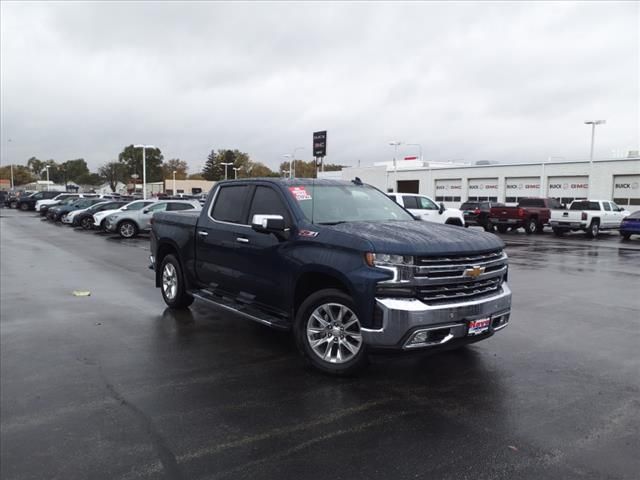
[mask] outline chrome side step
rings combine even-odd
[[[248,319],[268,326],[274,328],[285,330],[289,330],[289,325],[287,325],[283,319],[270,315],[257,309],[245,304],[235,302],[227,298],[218,296],[206,291],[198,290],[198,291],[189,292],[196,298],[221,309],[238,315]]]

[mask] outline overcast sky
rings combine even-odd
[[[606,119],[607,124],[596,129],[596,157],[610,157],[613,149],[637,149],[639,142],[639,2],[425,3],[155,3],[151,2],[59,3],[15,3],[1,2],[1,13],[2,162],[24,163],[29,156],[60,161],[83,157],[93,169],[117,156],[125,144],[150,143],[161,148],[166,158],[178,157],[189,162],[192,172],[199,169],[211,149],[237,148],[274,168],[282,161],[282,155],[302,145],[298,158],[311,158],[312,131],[328,129],[328,162],[355,165],[359,159],[364,165],[393,158],[393,149],[387,144],[393,140],[422,144],[425,160],[504,161],[540,160],[552,156],[573,159],[589,157],[590,128],[582,123],[589,119]],[[416,154],[416,147],[405,147],[399,154]]]

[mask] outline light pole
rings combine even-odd
[[[284,158],[288,158],[289,160],[289,167],[290,167],[288,171],[285,171],[289,174],[289,178],[292,178],[293,170],[292,163],[293,155],[289,154],[285,154],[281,156]]]
[[[237,178],[238,171],[242,170],[243,167],[241,166],[239,167],[233,167],[234,173],[234,179],[238,179]]]
[[[173,170],[173,196],[175,196],[177,195],[176,186],[176,170]]]
[[[222,164],[225,168],[225,180],[229,179],[228,178],[227,171],[227,167],[230,165],[234,165],[234,163],[232,162],[221,162],[221,166]]]
[[[397,189],[397,154],[398,146],[402,144],[402,142],[398,141],[390,141],[389,145],[394,147],[394,156],[393,160],[394,172],[394,182],[393,191],[395,192]]]
[[[52,165],[46,165],[45,167],[46,171],[47,181],[47,190],[48,192],[50,187],[49,180],[49,170],[51,166]]]
[[[14,187],[14,183],[13,164],[11,162],[10,167],[10,187],[11,191],[13,191],[15,186]],[[9,144],[13,141],[9,138],[7,141],[7,145],[6,149],[7,155],[7,159],[9,156]]]
[[[133,148],[142,148],[142,153],[143,159],[142,157],[143,175],[143,199],[146,199],[146,149],[149,148],[155,149],[156,148],[152,145],[148,145],[138,144],[133,146],[135,147]]]
[[[584,124],[591,125],[592,127],[591,143],[590,154],[590,164],[594,163],[593,162],[594,147],[595,127],[597,125],[605,124],[607,120],[593,120],[591,121],[585,121]]]
[[[295,159],[296,151],[299,150],[303,150],[306,148],[302,147],[295,147],[292,154],[293,166],[292,175],[294,179],[295,177],[296,168],[295,164],[296,158]]]

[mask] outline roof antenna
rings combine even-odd
[[[363,185],[363,184],[362,180],[358,177],[355,177],[355,179],[351,181],[356,185]]]

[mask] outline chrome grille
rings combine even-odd
[[[498,251],[475,255],[456,255],[432,257],[418,257],[417,262],[417,266],[444,266],[476,264],[498,260],[503,257],[503,250],[496,250]]]
[[[487,279],[442,285],[438,285],[422,286],[417,289],[417,297],[422,301],[430,305],[442,303],[448,303],[473,300],[495,293],[501,290],[502,276]]]

